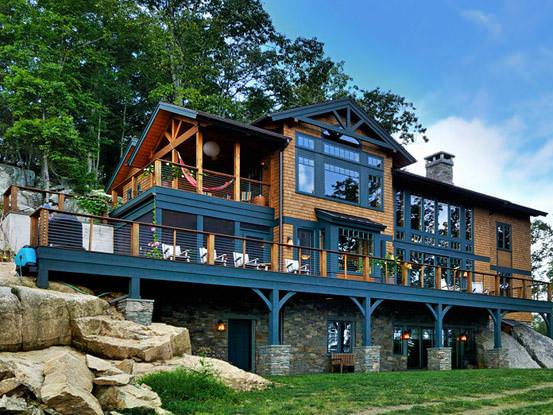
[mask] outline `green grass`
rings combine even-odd
[[[553,397],[553,387],[521,392],[514,395],[482,398],[482,395],[489,395],[511,390],[518,390],[553,381],[553,370],[469,370],[445,372],[395,372],[368,374],[332,374],[306,375],[272,378],[276,385],[265,391],[236,393],[205,372],[196,373],[180,370],[173,372],[148,375],[142,380],[160,395],[164,408],[171,411],[176,415],[186,414],[249,415],[296,414],[300,415],[350,414],[376,407],[390,407],[391,413],[402,414],[462,413],[466,410],[495,407],[499,409],[505,405],[523,405],[525,409],[507,410],[501,413],[510,414],[518,413],[539,414],[553,413],[553,405],[545,402]],[[398,405],[414,405],[407,408],[391,408]],[[476,400],[467,400],[466,397],[480,397]]]

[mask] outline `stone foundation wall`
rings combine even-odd
[[[268,309],[258,296],[249,289],[187,286],[181,285],[174,285],[153,296],[142,288],[143,294],[156,299],[155,320],[189,328],[194,354],[202,354],[227,360],[228,331],[218,332],[216,326],[220,319],[228,325],[228,319],[239,318],[251,319],[254,327],[255,364],[256,370],[260,370],[262,347],[268,343]],[[327,325],[329,320],[341,320],[354,322],[353,347],[361,347],[363,322],[362,315],[350,299],[341,297],[320,296],[303,294],[296,294],[284,306],[281,313],[281,343],[290,347],[290,374],[329,372],[330,366],[330,355],[327,351]],[[393,327],[405,324],[432,326],[434,322],[430,313],[422,303],[418,305],[398,302],[384,302],[373,314],[372,344],[380,347],[380,371],[407,370],[407,358],[404,354],[393,354]],[[487,315],[484,311],[479,315],[467,310],[453,308],[447,315],[445,325],[457,322],[475,324],[487,324]]]
[[[381,367],[381,346],[363,346],[354,348],[354,358],[355,372],[379,372]]]
[[[152,319],[154,304],[154,300],[142,299],[130,299],[128,298],[121,301],[117,304],[117,309],[124,315],[126,319],[140,324],[148,326],[152,323]]]
[[[445,370],[452,370],[452,347],[434,347],[427,349],[428,355],[428,370],[436,370],[440,371]]]
[[[497,349],[484,350],[484,358],[485,364],[487,368],[495,369],[502,368],[509,368],[509,364],[506,358],[506,351],[502,348]]]
[[[263,345],[258,347],[258,355],[257,372],[261,375],[269,375],[278,376],[289,375],[291,372],[291,349],[290,345]]]

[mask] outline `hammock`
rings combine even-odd
[[[186,168],[184,163],[181,157],[179,152],[177,152],[178,160],[179,158],[179,163],[182,173],[184,177],[190,184],[192,186],[196,188],[197,186],[197,181],[190,173],[190,169]],[[202,192],[212,192],[219,191],[223,190],[227,188],[234,182],[234,177],[226,182],[222,185],[214,187],[202,187]]]

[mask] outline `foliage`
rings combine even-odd
[[[531,255],[532,265],[532,273],[534,279],[541,280],[553,281],[553,228],[547,223],[539,219],[534,219],[531,224],[531,237],[532,251]]]
[[[391,413],[398,410],[398,406],[404,406],[401,412],[423,414],[463,413],[469,409],[498,410],[497,405],[516,404],[521,407],[533,405],[537,401],[550,397],[553,390],[549,385],[553,380],[553,370],[537,370],[482,369],[478,370],[386,372],[369,374],[357,373],[304,375],[273,378],[277,385],[264,391],[234,393],[214,387],[211,381],[205,382],[203,374],[195,375],[183,371],[176,375],[172,371],[153,375],[142,380],[161,396],[164,409],[169,409],[176,415],[196,413],[201,414],[234,415],[238,414],[259,415],[295,414],[308,415],[343,415],[388,407]],[[198,376],[204,389],[213,395],[214,399],[205,399],[207,393],[191,384],[197,379],[183,376]],[[536,387],[534,391],[526,389]]]
[[[163,403],[163,408],[177,414],[192,414],[200,412],[208,407],[215,407],[221,404],[231,404],[237,402],[237,393],[217,379],[208,368],[204,365],[201,369],[196,371],[184,369],[178,369],[171,372],[150,374],[142,378],[140,382],[145,383],[158,393]]]
[[[111,200],[111,196],[104,193],[101,189],[96,189],[98,190],[93,190],[84,195],[77,197],[77,203],[79,208],[83,210],[87,213],[93,215],[102,216],[108,213],[110,208]]]
[[[152,241],[148,243],[149,248],[150,246],[150,251],[146,252],[146,256],[152,258],[159,259],[163,258],[162,246],[160,241],[158,232],[161,230],[155,226],[157,224],[156,211],[157,213],[155,199],[152,210],[152,225],[153,225],[150,229],[152,235]]]
[[[291,39],[276,31],[260,0],[79,0],[7,0],[0,3],[0,152],[2,161],[20,165],[38,172],[46,188],[52,183],[69,184],[74,188],[98,187],[110,176],[130,138],[139,135],[152,108],[161,100],[248,122],[269,112],[346,96],[353,97],[390,132],[404,142],[411,142],[426,132],[417,118],[414,105],[399,95],[377,88],[366,90],[356,85],[344,70],[343,64],[327,56],[323,43],[313,38]]]

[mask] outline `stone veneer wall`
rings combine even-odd
[[[259,371],[260,359],[260,351],[267,343],[268,312],[266,307],[253,291],[246,289],[174,285],[155,296],[142,293],[156,299],[156,310],[154,316],[156,320],[189,328],[192,341],[193,353],[227,359],[227,332],[217,332],[216,325],[220,319],[227,323],[229,318],[245,318],[253,320],[255,333],[256,367]],[[350,299],[341,297],[330,297],[302,294],[297,294],[284,305],[281,315],[282,344],[290,347],[290,374],[327,372],[329,368],[329,356],[327,352],[327,325],[329,319],[354,321],[354,347],[361,347],[363,321],[360,312]],[[400,302],[385,302],[374,312],[372,344],[380,347],[380,370],[384,371],[407,370],[407,356],[393,354],[393,326],[406,324],[432,326],[433,318],[423,304],[415,304]],[[453,308],[446,317],[445,324],[462,324],[467,321],[471,322],[470,326],[485,326],[488,321],[487,313],[480,309],[481,313],[467,309]]]
[[[124,315],[126,319],[140,324],[148,326],[152,323],[152,319],[154,304],[154,300],[142,299],[132,299],[128,298],[121,301],[117,304],[117,309]]]
[[[428,370],[439,370],[437,371],[446,370],[452,370],[452,347],[433,347],[427,349],[428,355]]]

